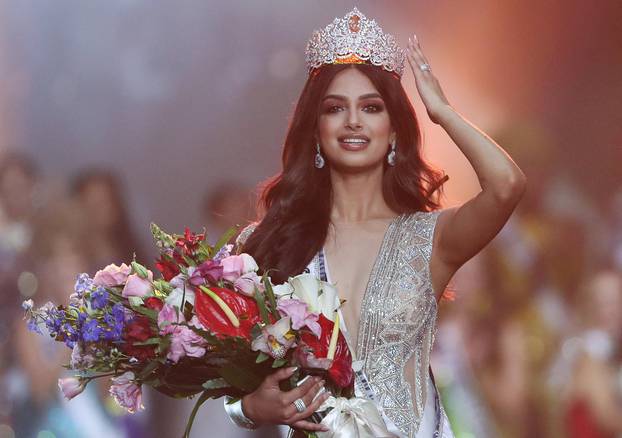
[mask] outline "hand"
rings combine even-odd
[[[417,89],[424,104],[429,117],[434,123],[438,123],[438,118],[437,114],[449,105],[448,101],[443,92],[437,79],[430,70],[422,71],[419,67],[425,64],[430,65],[423,53],[416,35],[413,35],[413,38],[409,38],[409,42],[406,53],[406,57],[414,75]]]
[[[242,398],[242,408],[244,415],[256,423],[286,424],[294,428],[312,431],[329,431],[326,426],[304,420],[312,415],[329,396],[328,392],[323,393],[313,401],[316,394],[323,388],[324,382],[318,377],[310,378],[301,385],[287,392],[281,391],[279,381],[289,378],[296,368],[283,368],[266,377],[258,389]],[[294,405],[294,401],[298,398],[302,399],[308,408],[299,414]]]

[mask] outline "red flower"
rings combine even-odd
[[[186,226],[183,238],[179,237],[176,242],[176,246],[181,249],[182,253],[188,257],[192,257],[199,245],[205,238],[205,233],[192,233]]]
[[[203,291],[196,289],[195,294],[195,303],[194,310],[201,324],[209,331],[219,338],[232,337],[236,336],[251,339],[250,332],[254,325],[262,321],[259,312],[257,304],[254,299],[224,288],[211,287],[210,290],[223,300],[238,318],[240,324],[238,328],[234,326],[217,303]]]
[[[168,260],[161,256],[160,258],[156,260],[156,267],[161,273],[163,277],[166,281],[170,281],[174,277],[180,273],[179,266],[175,262]]]
[[[155,310],[158,312],[162,309],[163,305],[163,304],[162,300],[156,297],[150,297],[145,300],[144,301],[145,306],[150,309]]]
[[[328,374],[331,380],[338,386],[342,388],[350,386],[353,380],[352,359],[351,354],[344,336],[340,331],[337,342],[334,358],[331,365],[328,369]],[[328,319],[321,313],[318,320],[321,328],[321,335],[319,339],[309,330],[302,330],[300,333],[301,344],[299,348],[307,348],[318,359],[322,359],[327,357],[330,341],[332,334],[334,323]]]
[[[125,342],[121,346],[121,350],[127,355],[136,357],[139,361],[143,361],[155,357],[155,346],[134,345],[135,342],[143,342],[157,334],[151,327],[149,319],[144,316],[136,316],[125,328],[123,338]]]

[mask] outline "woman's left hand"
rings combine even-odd
[[[438,113],[449,106],[448,100],[444,94],[437,79],[429,68],[430,65],[423,53],[416,35],[413,35],[413,38],[409,38],[409,43],[405,54],[415,78],[416,86],[430,118],[434,123],[438,123]],[[428,66],[428,70],[422,70],[421,66]]]

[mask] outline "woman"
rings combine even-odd
[[[417,89],[431,120],[444,128],[473,166],[483,191],[460,207],[439,211],[437,191],[445,180],[421,159],[421,139],[415,113],[400,82],[404,57],[391,36],[384,34],[377,24],[355,10],[313,35],[306,52],[310,74],[298,102],[283,150],[283,172],[266,186],[262,199],[265,213],[259,225],[242,233],[243,250],[254,256],[260,265],[274,268],[273,279],[279,281],[308,270],[336,284],[341,299],[348,301],[342,308],[345,334],[371,388],[366,396],[375,401],[392,435],[410,437],[452,436],[429,371],[429,353],[432,346],[438,300],[451,277],[461,265],[483,248],[502,228],[521,197],[526,185],[523,173],[497,144],[459,115],[448,102],[415,37],[409,44],[405,55],[415,77]],[[278,382],[289,377],[294,370],[283,369],[268,377],[258,389],[227,409],[236,423],[248,426],[258,423],[286,424],[296,429],[319,431],[327,428],[306,420],[327,397],[325,393],[317,397],[323,383],[313,378],[288,393],[279,390]]]

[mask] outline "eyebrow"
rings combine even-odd
[[[345,101],[349,99],[347,97],[342,95],[331,94],[326,96],[321,100],[324,101],[331,98],[333,99]],[[372,98],[378,98],[382,99],[381,95],[377,93],[370,93],[359,96],[358,100],[362,100]]]

